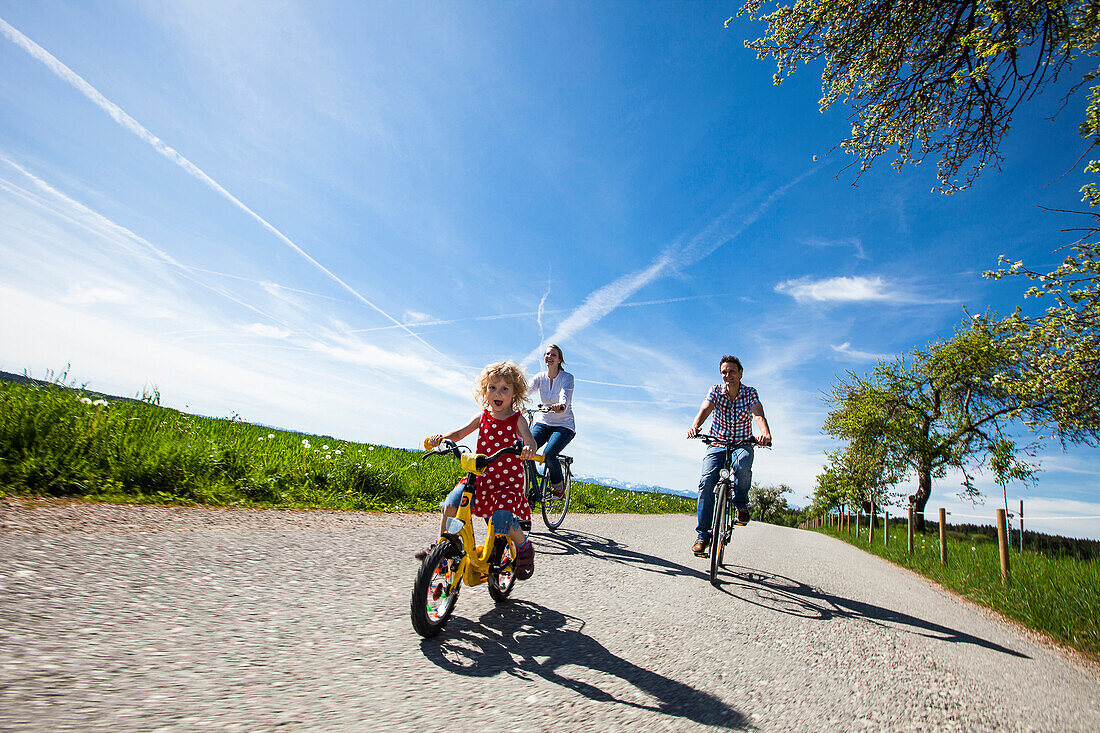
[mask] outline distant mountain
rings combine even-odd
[[[617,479],[575,474],[574,477],[578,480],[590,483],[637,492],[653,492],[685,497],[694,499],[697,495],[696,491],[675,490],[664,487],[622,481]]]

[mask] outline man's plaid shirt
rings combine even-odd
[[[731,400],[727,394],[725,384],[718,384],[711,389],[706,398],[713,406],[713,420],[710,433],[717,437],[739,442],[748,440],[752,435],[752,407],[759,403],[758,394],[754,388],[742,384],[736,398]]]

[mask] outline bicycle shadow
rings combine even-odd
[[[892,609],[827,593],[818,588],[788,577],[764,572],[742,566],[729,565],[719,576],[719,590],[741,601],[787,614],[826,621],[839,618],[862,619],[882,628],[895,628],[927,638],[954,643],[966,643],[1028,660],[1028,655],[961,631]],[[731,575],[734,582],[722,582],[723,578]]]
[[[613,703],[687,719],[695,723],[731,729],[748,728],[745,716],[716,697],[623,659],[583,632],[584,620],[526,601],[512,601],[492,608],[476,620],[451,618],[442,638],[421,640],[421,650],[427,658],[438,666],[454,673],[475,677],[491,677],[503,673],[527,680],[538,678],[573,691],[593,701]],[[627,699],[586,680],[561,674],[560,669],[567,666],[585,668],[593,673],[610,675],[630,684],[653,702],[643,702]]]
[[[709,575],[699,570],[682,565],[665,558],[639,552],[613,539],[590,533],[573,530],[560,529],[553,533],[533,533],[537,552],[542,554],[568,556],[575,555],[585,555],[593,558],[631,566],[645,571],[671,576],[686,576],[709,580]]]

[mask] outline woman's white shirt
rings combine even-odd
[[[564,427],[576,432],[574,416],[572,408],[572,398],[574,386],[574,376],[563,370],[559,370],[558,375],[551,380],[547,371],[541,372],[534,377],[528,392],[529,397],[537,393],[539,397],[539,403],[545,406],[563,404],[567,407],[564,411],[540,414],[536,421],[554,427]]]

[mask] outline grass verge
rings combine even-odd
[[[1009,551],[1010,584],[1003,585],[998,544],[981,535],[962,540],[947,536],[947,565],[940,563],[938,534],[914,534],[914,554],[908,554],[907,531],[904,526],[890,527],[888,542],[884,546],[881,528],[877,526],[874,542],[868,545],[866,527],[859,537],[832,527],[815,529],[932,579],[950,590],[1019,622],[1029,628],[1040,631],[1100,662],[1100,560],[1050,555],[1025,549]]]
[[[445,457],[421,461],[418,453],[274,429],[231,419],[203,418],[159,406],[156,394],[140,400],[107,399],[79,388],[37,383],[0,382],[0,497],[10,495],[65,497],[110,502],[391,511],[437,511],[441,500],[462,475],[456,460]],[[695,512],[693,500],[657,493],[635,493],[575,480],[570,511],[641,513]]]

